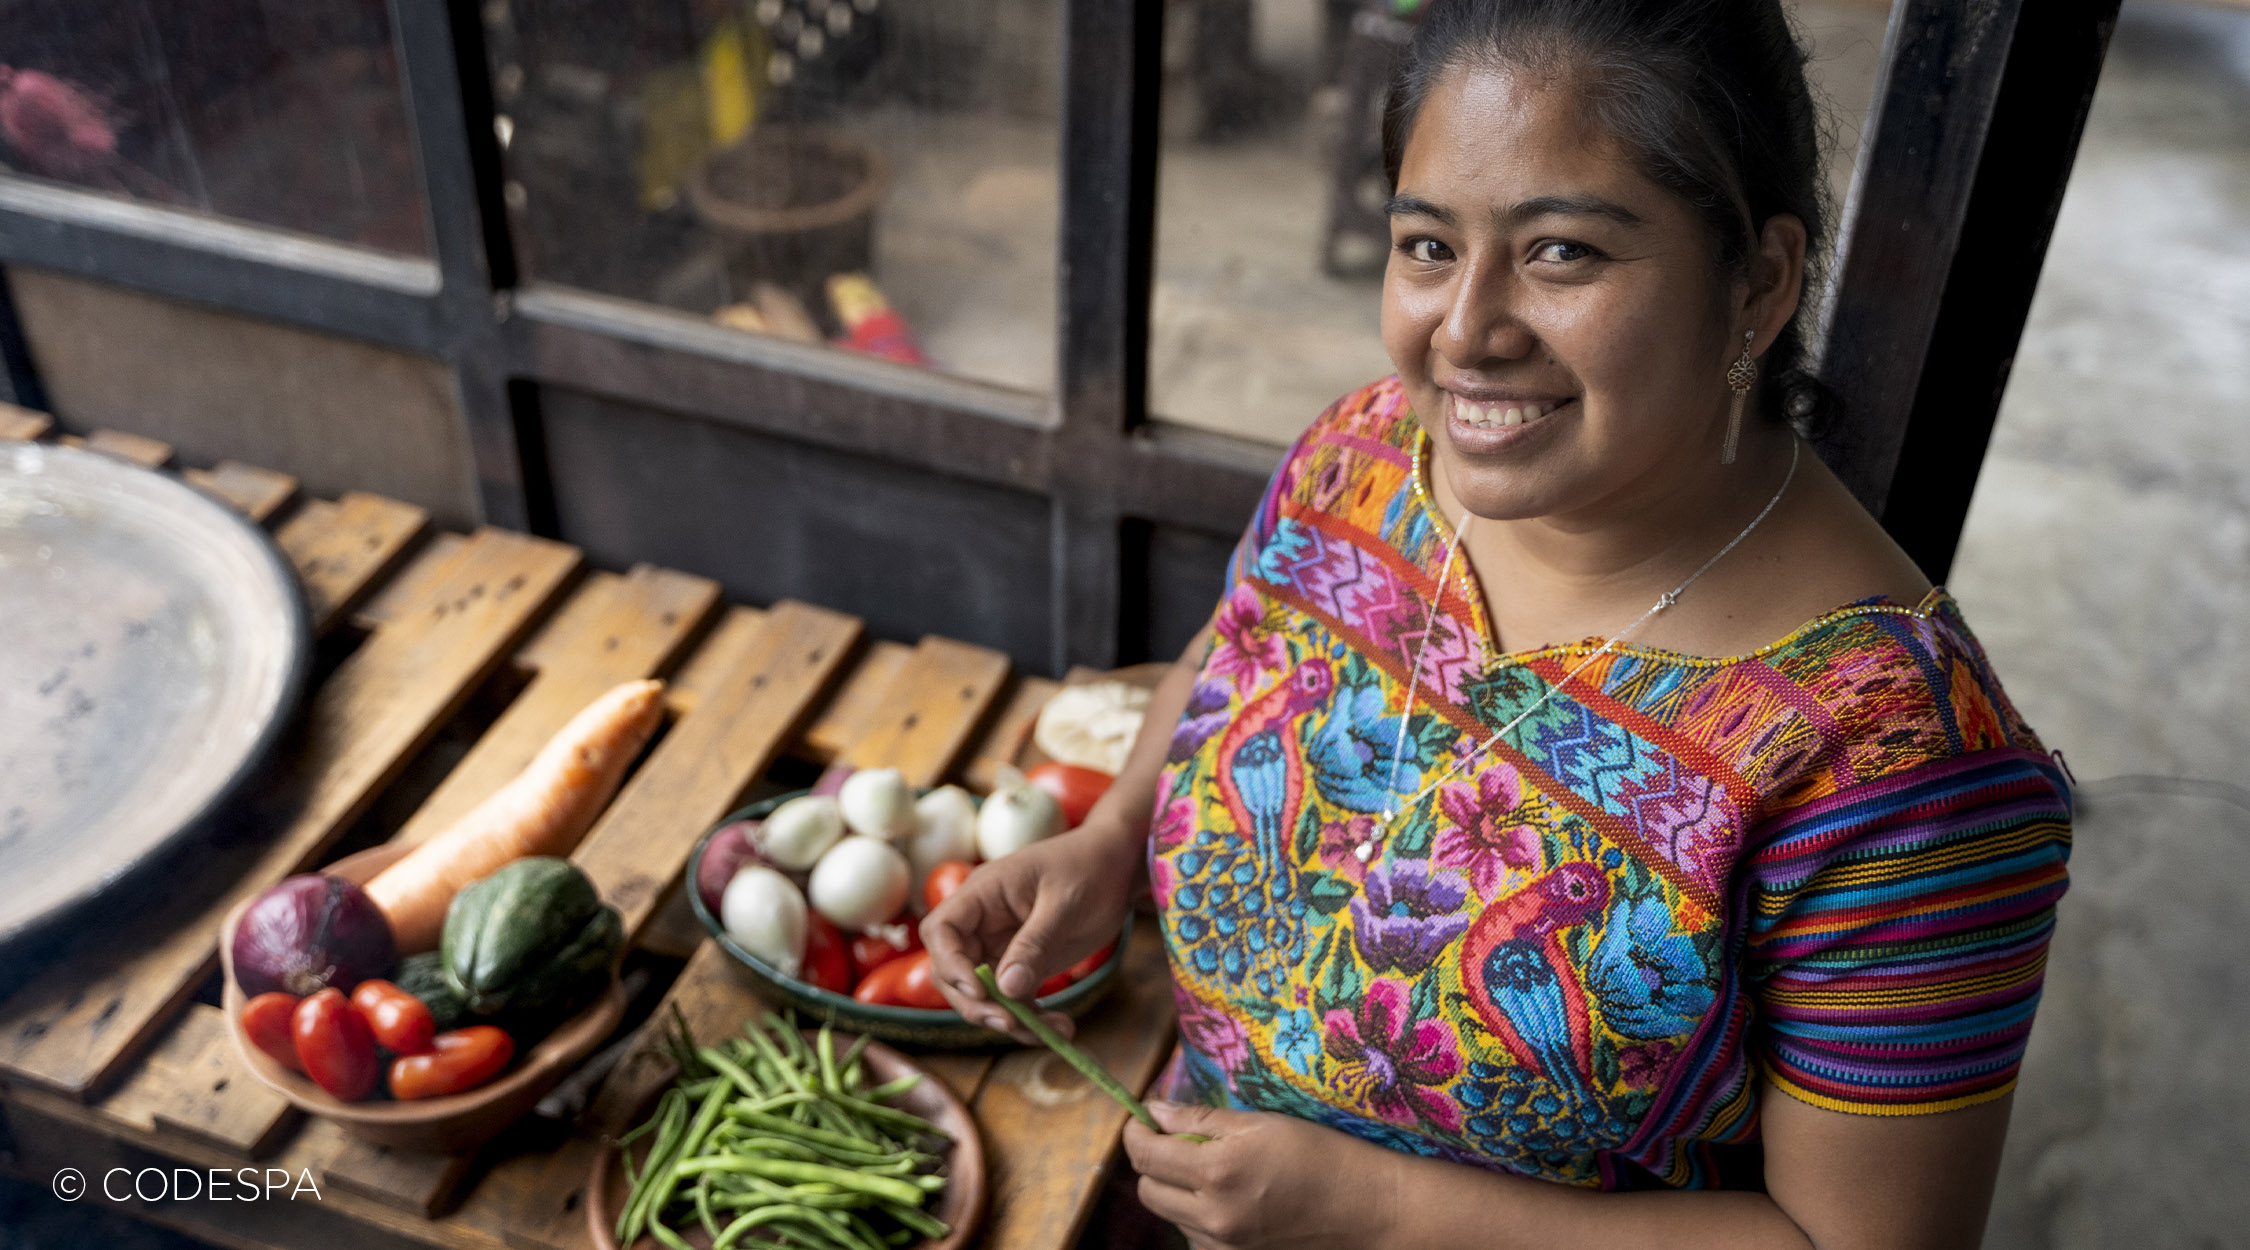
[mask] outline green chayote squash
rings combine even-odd
[[[557,856],[518,859],[458,892],[448,911],[441,940],[444,978],[472,1015],[537,1012],[580,996],[596,977],[604,978],[623,945],[622,923],[616,910],[603,904],[589,878],[575,865]]]

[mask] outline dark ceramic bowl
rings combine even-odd
[[[705,903],[697,886],[697,871],[713,837],[728,825],[745,820],[760,820],[783,803],[811,792],[803,790],[768,798],[729,815],[700,838],[687,864],[685,886],[692,910],[716,942],[737,962],[760,995],[772,1005],[793,1007],[801,1017],[828,1022],[841,1029],[865,1033],[881,1040],[931,1048],[960,1049],[995,1047],[1013,1044],[1006,1036],[970,1022],[954,1011],[867,1004],[791,977],[746,951],[727,935],[719,919]],[[1082,980],[1037,1001],[1038,1007],[1076,1018],[1083,1015],[1114,987],[1133,924],[1130,912],[1110,959]]]

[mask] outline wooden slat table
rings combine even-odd
[[[304,498],[288,476],[229,461],[181,476],[269,529],[299,574],[324,651],[344,656],[308,696],[296,730],[209,853],[126,923],[70,935],[0,1003],[0,1168],[42,1185],[65,1166],[98,1179],[109,1167],[219,1169],[283,1186],[257,1201],[127,1199],[114,1205],[220,1245],[572,1250],[588,1245],[582,1192],[593,1157],[658,1077],[653,1027],[635,1035],[575,1126],[537,1119],[469,1155],[412,1155],[368,1146],[298,1113],[239,1068],[213,994],[217,921],[235,901],[330,860],[400,781],[421,768],[427,793],[385,836],[410,843],[427,838],[509,779],[565,720],[610,685],[642,676],[668,677],[668,726],[574,854],[643,950],[684,960],[653,1020],[678,1007],[701,1033],[723,1034],[763,1007],[688,913],[679,885],[695,838],[762,784],[780,758],[901,768],[916,785],[952,780],[988,789],[1001,767],[1027,759],[1029,727],[1057,683],[1015,675],[998,652],[933,636],[913,645],[866,639],[858,619],[811,605],[728,606],[708,579],[645,566],[620,573],[587,570],[573,547],[502,530],[433,534],[423,510],[380,497]],[[1116,1156],[1123,1112],[1046,1051],[921,1055],[974,1109],[988,1154],[992,1200],[981,1245],[1010,1250],[1063,1250],[1076,1242]],[[1171,1045],[1173,1009],[1160,943],[1140,925],[1115,994],[1081,1025],[1081,1040],[1127,1084],[1145,1089]],[[171,464],[173,449],[144,438],[97,432],[69,441],[155,467]],[[475,739],[432,787],[420,756],[449,726]],[[0,405],[0,439],[49,437],[54,426],[44,415]],[[481,728],[453,724],[474,701],[487,709]]]

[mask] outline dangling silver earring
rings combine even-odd
[[[1727,379],[1733,394],[1732,406],[1721,458],[1721,464],[1733,464],[1736,458],[1746,399],[1756,380],[1757,370],[1751,351],[1755,330],[1745,330],[1743,355],[1729,368]]]

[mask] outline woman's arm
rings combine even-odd
[[[1814,1108],[1768,1085],[1760,1092],[1768,1192],[1594,1192],[1394,1152],[1322,1126],[1284,1116],[1157,1104],[1152,1109],[1169,1134],[1199,1132],[1215,1139],[1201,1144],[1127,1125],[1125,1143],[1141,1180],[1141,1200],[1155,1215],[1177,1223],[1202,1250],[1327,1246],[1481,1250],[1570,1250],[1575,1247],[1664,1246],[1671,1250],[1740,1247],[1834,1250],[1934,1250],[1976,1246],[1981,1238],[2009,1112],[2008,1097],[1967,1109],[1925,1116],[1858,1116]]]
[[[931,954],[935,985],[964,1018],[1033,1044],[1037,1039],[986,997],[972,971],[978,963],[992,962],[1004,992],[1026,998],[1046,977],[1078,961],[1115,936],[1133,899],[1147,889],[1145,853],[1156,788],[1172,735],[1186,706],[1209,634],[1208,629],[1198,635],[1156,688],[1124,768],[1078,828],[983,865],[923,921],[920,932]],[[1060,1014],[1049,1014],[1050,1022],[1067,1034],[1071,1023]]]

